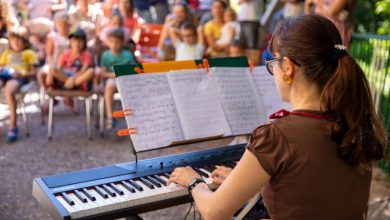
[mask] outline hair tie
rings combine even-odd
[[[332,53],[331,60],[333,64],[337,65],[338,61],[338,58],[347,53],[346,52],[347,47],[343,45],[339,44],[335,44],[337,45],[334,45],[334,48]]]

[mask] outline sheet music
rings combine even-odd
[[[169,85],[166,73],[158,73],[154,74],[147,74],[127,75],[116,78],[116,82],[118,86],[118,90],[121,96],[123,109],[133,109],[133,115],[126,117],[126,120],[128,127],[137,127],[137,134],[131,135],[131,136],[136,152],[154,149],[170,145],[172,142],[182,140],[184,137],[178,117],[174,101]]]
[[[273,76],[270,75],[267,70],[265,66],[258,66],[253,69],[253,75],[252,75],[254,82],[255,86],[260,97],[263,101],[266,109],[267,115],[268,116],[277,111],[283,108],[287,109],[291,109],[288,103],[284,102],[280,99],[280,96],[275,84]]]
[[[186,140],[223,135],[231,135],[231,131],[218,97],[217,91],[211,76],[208,76],[205,69],[191,69],[187,70],[173,71],[168,73],[168,79],[176,105],[177,110],[184,134]]]
[[[260,100],[257,99],[256,92],[251,78],[249,74],[249,68],[223,67],[214,67],[212,70],[212,75],[219,93],[219,97],[229,124],[232,131],[233,135],[249,134],[257,127],[261,125],[265,120],[265,116],[264,112],[261,108]]]

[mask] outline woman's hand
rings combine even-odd
[[[195,178],[201,178],[201,176],[189,166],[185,166],[187,167],[179,167],[174,170],[171,174],[169,180],[167,181],[167,185],[169,185],[171,183],[176,183],[182,186],[187,188],[190,181],[191,180]]]
[[[232,171],[232,169],[227,167],[221,166],[216,166],[216,168],[211,174],[211,176],[213,183],[219,185],[223,183],[223,182]]]

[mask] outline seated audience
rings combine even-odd
[[[233,9],[231,8],[227,8],[224,13],[224,24],[221,30],[221,37],[216,41],[216,45],[220,48],[225,48],[223,49],[228,50],[234,40],[239,40],[239,34],[240,32],[239,27],[240,29],[239,24],[236,20],[236,15]]]
[[[17,108],[16,94],[20,87],[28,83],[31,78],[35,75],[35,68],[34,66],[37,60],[34,51],[29,48],[28,36],[28,32],[25,27],[19,26],[21,27],[14,27],[10,30],[8,35],[9,41],[9,49],[3,52],[0,58],[0,88],[5,87],[5,96],[10,112],[10,119],[9,130],[7,134],[7,140],[12,143],[18,139],[17,114],[16,112]]]

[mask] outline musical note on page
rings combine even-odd
[[[121,96],[122,105],[123,109],[132,109],[134,114],[126,118],[126,120],[128,127],[137,127],[137,134],[130,135],[136,151],[143,151],[168,146],[173,142],[183,140],[183,134],[177,113],[173,97],[170,90],[168,80],[165,73],[157,73],[155,74],[147,74],[127,75],[116,78],[119,92]]]
[[[223,67],[214,67],[211,74],[214,80],[219,93],[219,97],[229,124],[233,134],[234,135],[248,134],[266,120],[264,112],[261,107],[260,100],[258,100],[254,86],[249,74],[249,68]]]
[[[209,137],[221,135],[231,135],[230,127],[227,121],[217,94],[217,90],[211,77],[207,74],[205,69],[190,69],[188,70],[173,71],[167,74],[168,78],[175,102],[184,134],[186,140]]]

